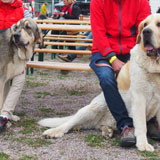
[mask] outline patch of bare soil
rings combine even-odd
[[[158,142],[150,141],[156,148],[155,153],[149,154],[146,152],[140,152],[135,148],[126,149],[119,147],[119,136],[117,135],[112,139],[105,139],[101,136],[101,132],[96,130],[84,130],[76,129],[65,135],[64,137],[56,139],[46,139],[41,135],[45,129],[37,125],[37,121],[43,118],[48,117],[66,116],[67,115],[74,114],[77,110],[86,105],[97,95],[101,92],[98,80],[95,73],[79,71],[73,71],[66,75],[62,75],[60,71],[40,69],[36,69],[33,75],[27,75],[25,85],[19,101],[17,105],[15,113],[21,116],[21,120],[16,123],[11,122],[12,126],[5,132],[0,134],[0,159],[21,160],[137,160],[153,158],[154,159],[160,159],[160,147]],[[87,59],[83,58],[80,60],[88,61],[88,56]]]

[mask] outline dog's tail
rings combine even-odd
[[[49,127],[54,128],[59,126],[63,124],[72,118],[74,116],[66,116],[68,117],[56,118],[46,118],[39,121],[38,124],[45,127]]]

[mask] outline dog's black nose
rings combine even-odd
[[[150,29],[144,29],[143,31],[143,35],[148,37],[152,35],[152,30]]]
[[[18,41],[20,38],[20,34],[19,33],[15,33],[14,35],[15,41]]]

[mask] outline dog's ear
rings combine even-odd
[[[11,32],[14,33],[17,27],[17,25],[15,24],[13,24],[10,29],[11,29]]]
[[[141,33],[144,27],[144,21],[142,21],[139,25],[138,29],[138,33],[137,37],[136,44],[139,44],[141,40]]]
[[[35,31],[37,31],[36,36],[36,43],[39,44],[40,44],[40,48],[42,48],[44,44],[43,43],[43,37],[41,29],[38,27],[37,26],[37,30]]]

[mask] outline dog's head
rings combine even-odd
[[[147,18],[140,23],[139,28],[139,33],[137,37],[137,45],[138,43],[140,44],[142,49],[144,50],[146,54],[152,58],[159,58],[160,56],[160,14],[154,14],[147,17]]]
[[[11,28],[12,36],[12,40],[17,47],[19,49],[17,50],[22,52],[19,52],[18,51],[18,56],[22,59],[27,59],[31,58],[33,51],[33,49],[36,43],[39,43],[41,46],[43,43],[41,29],[39,28],[38,27],[35,21],[31,18],[25,18],[17,22],[17,24],[13,25]]]

